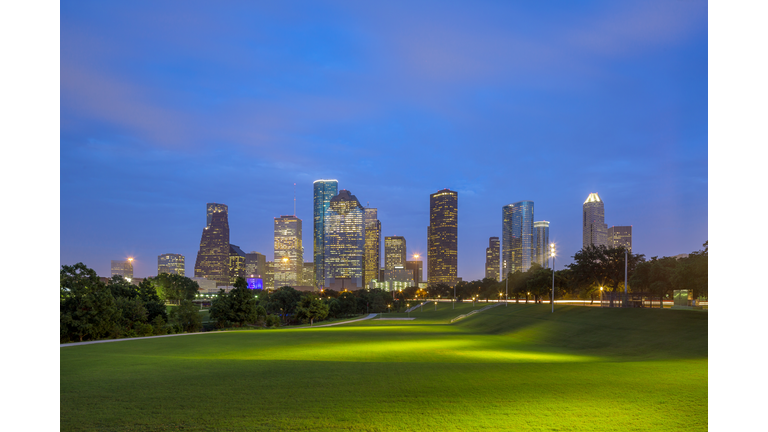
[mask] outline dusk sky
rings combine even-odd
[[[482,279],[488,237],[501,236],[502,206],[522,200],[534,200],[534,219],[551,221],[550,239],[558,245],[558,270],[582,247],[582,204],[590,193],[597,192],[605,203],[606,225],[633,225],[633,252],[650,256],[669,256],[699,250],[708,238],[708,13],[705,1],[644,1],[630,2],[287,2],[226,4],[203,2],[61,2],[60,72],[60,264],[83,262],[102,276],[110,276],[110,260],[135,257],[135,277],[155,276],[160,253],[180,253],[186,257],[186,274],[191,278],[209,201],[229,206],[230,241],[246,252],[258,251],[273,259],[273,219],[293,212],[296,186],[296,215],[303,220],[304,261],[312,261],[312,181],[335,178],[365,206],[377,207],[383,236],[404,235],[409,253],[426,254],[430,194],[446,187],[459,192],[458,276],[466,280]]]

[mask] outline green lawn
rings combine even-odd
[[[546,431],[707,430],[707,312],[693,311],[634,309],[627,310],[561,306],[551,315],[549,305],[503,305],[450,324],[450,319],[473,309],[471,303],[452,306],[442,302],[435,313],[433,305],[412,313],[413,321],[367,321],[318,329],[292,329],[227,332],[61,348],[61,430],[138,431],[184,430],[192,431],[308,430],[317,431],[471,431],[526,430]],[[392,313],[383,317],[406,316]],[[479,302],[474,310],[487,305]]]

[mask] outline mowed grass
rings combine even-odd
[[[448,325],[450,319],[473,309],[472,305],[441,303],[436,312],[433,305],[412,313],[413,321],[370,320],[327,328],[226,332],[61,348],[61,430],[142,431],[184,430],[200,431],[304,430],[309,431],[556,431],[707,430],[707,312],[692,311],[588,308],[562,305],[551,315],[549,305],[502,305]],[[392,313],[383,317],[406,316]]]

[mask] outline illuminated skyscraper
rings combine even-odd
[[[246,255],[238,246],[230,244],[229,253],[229,265],[230,285],[234,285],[238,277],[246,278],[245,266],[246,260]]]
[[[549,221],[539,221],[534,223],[534,228],[536,232],[536,248],[535,246],[536,261],[543,267],[548,268],[549,262]]]
[[[415,284],[419,284],[419,283],[423,282],[423,260],[414,259],[406,262],[405,268],[413,272],[413,279]],[[414,258],[419,258],[419,255],[414,255]]]
[[[219,212],[223,212],[228,215],[228,206],[224,204],[214,203],[207,203],[207,217],[206,226],[211,226],[212,217],[213,213]]]
[[[130,258],[126,260],[111,260],[111,276],[119,275],[126,279],[133,279],[133,268],[132,263],[133,259]]]
[[[266,274],[266,256],[262,254],[255,251],[250,251],[252,252],[246,254],[245,267],[245,272],[248,277],[259,277],[264,278]]]
[[[302,221],[295,216],[283,216],[274,219],[274,275],[275,287],[289,286],[294,287],[302,285],[303,275]]]
[[[626,247],[631,253],[632,249],[632,226],[613,226],[607,230],[607,245],[609,248]]]
[[[607,231],[607,226],[604,221],[605,216],[604,211],[604,204],[597,193],[591,193],[583,205],[583,247],[590,245],[601,246],[608,246]]]
[[[377,209],[373,208],[364,208],[365,237],[364,254],[364,276],[363,285],[367,287],[369,282],[378,278],[380,266],[381,236],[381,223],[377,218]]]
[[[229,272],[229,228],[228,221],[227,206],[220,204],[210,203],[207,205],[209,217],[207,219],[207,224],[202,233],[200,245],[196,260],[194,272],[194,277],[204,277],[217,283],[217,285],[229,285],[230,281]]]
[[[185,257],[180,254],[164,254],[158,256],[158,267],[157,274],[167,273],[168,274],[177,274],[185,277]]]
[[[500,242],[499,237],[489,237],[489,246],[486,250],[485,275],[485,278],[490,278],[499,281],[500,263]]]
[[[457,280],[458,196],[457,192],[445,189],[430,195],[430,224],[428,228],[428,274],[427,281],[430,286],[441,283],[453,286]]]
[[[364,210],[355,196],[346,190],[341,190],[336,196],[332,198],[324,217],[325,241],[325,287],[330,287],[334,289],[339,285],[349,290],[360,289],[363,285],[363,262],[365,239]]]
[[[391,270],[398,266],[405,266],[407,258],[406,257],[406,241],[404,237],[400,236],[385,236],[385,270]]]
[[[314,245],[315,285],[319,286],[323,284],[325,280],[325,266],[324,262],[325,252],[325,243],[324,238],[325,234],[324,223],[325,214],[333,197],[337,195],[338,191],[338,180],[317,180],[313,183],[314,191],[314,237],[313,235]]]
[[[534,201],[521,201],[503,206],[502,211],[503,222],[502,227],[502,249],[501,258],[502,278],[506,278],[508,273],[519,270],[523,272],[527,271],[535,260],[535,233],[533,225],[534,211]]]

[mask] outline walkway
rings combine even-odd
[[[304,328],[315,328],[333,326],[351,323],[370,319],[374,317],[380,315],[377,313],[370,313],[369,315],[363,318],[353,320],[334,323],[321,325],[318,325],[310,327],[301,327]]]

